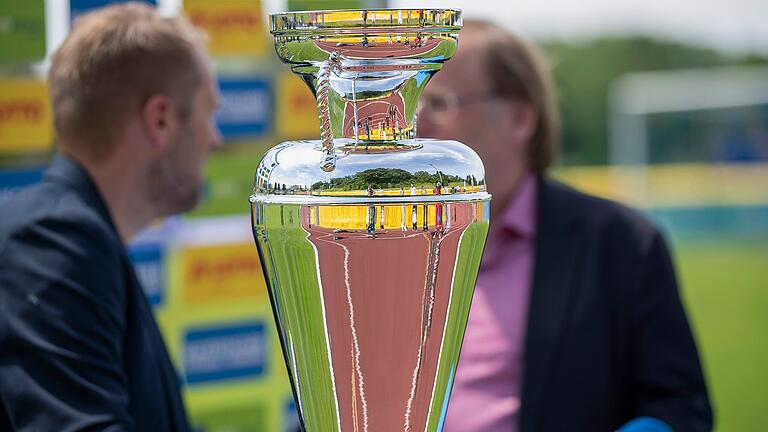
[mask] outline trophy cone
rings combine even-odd
[[[254,194],[251,198],[253,228],[301,421],[307,431],[436,431],[442,428],[488,226],[490,196],[486,193],[482,162],[473,151],[459,142],[414,139],[415,106],[427,80],[455,50],[460,17],[457,11],[434,10],[302,12],[272,16],[277,53],[310,85],[317,97],[321,140],[282,143],[269,151],[257,167]]]

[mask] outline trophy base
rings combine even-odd
[[[254,233],[266,275],[286,361],[303,424],[310,431],[438,430],[445,412],[488,227],[488,194],[399,195],[400,188],[376,191],[374,197],[358,198],[358,204],[329,205],[253,202]]]

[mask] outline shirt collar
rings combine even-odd
[[[521,183],[517,191],[504,210],[501,216],[501,227],[514,233],[524,239],[530,239],[535,237],[536,225],[536,200],[538,185],[536,175],[529,171],[523,178]]]
[[[481,268],[490,268],[497,264],[503,251],[509,246],[510,242],[531,242],[535,236],[536,226],[536,203],[538,191],[537,175],[528,172],[524,177],[518,189],[505,208],[500,217],[498,225],[492,221],[481,264]]]

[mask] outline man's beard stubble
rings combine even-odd
[[[199,201],[201,185],[199,183],[200,174],[195,173],[196,165],[189,157],[189,152],[184,151],[190,140],[185,133],[180,132],[178,137],[170,143],[165,153],[160,157],[154,160],[148,169],[148,187],[147,194],[149,201],[156,210],[158,217],[167,216],[191,210],[195,208]]]

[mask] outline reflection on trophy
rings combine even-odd
[[[456,10],[356,10],[283,13],[271,16],[277,54],[307,83],[317,98],[321,140],[285,142],[269,150],[257,167],[251,205],[253,230],[265,276],[301,423],[307,431],[441,431],[488,227],[490,195],[486,192],[483,164],[473,151],[459,142],[415,139],[415,119],[419,96],[430,78],[455,51],[462,17]]]

